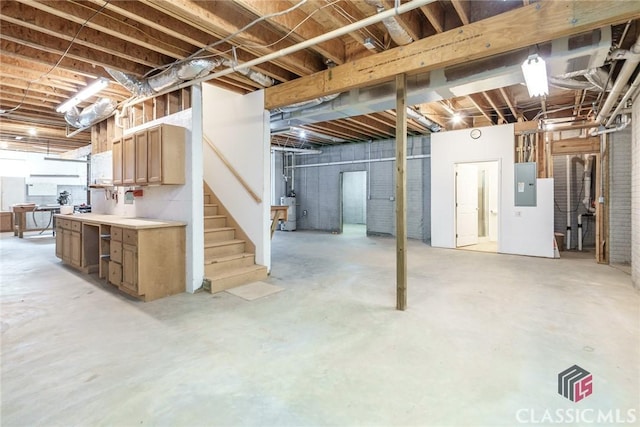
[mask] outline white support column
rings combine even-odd
[[[187,151],[188,155],[186,172],[188,180],[191,184],[191,196],[192,204],[191,221],[186,231],[191,234],[187,240],[187,292],[193,292],[201,287],[204,276],[204,232],[203,161],[203,104],[201,83],[192,86],[191,100],[192,104],[192,130],[190,147]]]

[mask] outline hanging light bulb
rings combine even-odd
[[[526,61],[522,65],[522,69],[524,77],[530,97],[547,95],[549,91],[548,86],[546,67],[545,61],[537,54],[533,54],[528,57]]]

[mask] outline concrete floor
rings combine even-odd
[[[273,426],[353,425],[408,426],[515,426],[520,420],[545,425],[545,411],[584,411],[576,425],[584,425],[597,414],[618,410],[627,422],[631,410],[640,421],[640,296],[626,273],[572,254],[556,260],[430,248],[421,242],[409,241],[408,311],[395,311],[395,243],[393,239],[305,232],[277,232],[273,241],[273,270],[268,282],[284,287],[285,291],[250,302],[228,294],[183,294],[147,303],[135,301],[62,265],[55,256],[52,237],[19,240],[6,232],[0,238],[0,279],[2,319],[1,426],[70,425]],[[557,374],[576,363],[594,376],[594,393],[576,404],[557,394]]]

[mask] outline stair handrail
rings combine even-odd
[[[254,200],[258,204],[262,203],[261,198],[251,189],[249,185],[241,176],[221,152],[206,135],[202,135],[205,141],[212,149],[220,159],[223,163],[240,183],[249,194]]]

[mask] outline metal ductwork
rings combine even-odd
[[[417,105],[496,89],[511,85],[524,84],[521,65],[529,53],[528,48],[472,62],[407,77],[407,105]],[[609,75],[601,69],[607,60],[611,49],[611,26],[599,29],[573,36],[554,40],[541,46],[542,51],[549,52],[545,56],[549,75],[558,77],[560,85],[568,79],[582,82],[581,87],[586,79],[591,87],[605,84]],[[355,89],[343,93],[329,102],[293,111],[273,110],[271,116],[271,129],[279,129],[290,126],[300,126],[378,112],[396,108],[396,90],[394,82],[387,82],[375,86]],[[590,77],[596,84],[587,80],[586,75]]]
[[[324,96],[314,99],[308,101],[304,101],[297,103],[292,104],[272,110],[270,113],[275,114],[282,112],[286,113],[291,112],[307,109],[317,106],[332,100],[340,96],[340,93]]]
[[[66,122],[70,125],[76,128],[85,128],[93,124],[103,120],[111,115],[116,110],[117,104],[116,102],[108,98],[100,98],[97,102],[85,108],[80,112],[76,106],[67,111],[64,116]]]
[[[608,73],[601,68],[593,68],[586,70],[582,70],[549,77],[549,84],[560,89],[575,90],[582,90],[607,91],[611,90],[611,85],[608,81]],[[583,79],[577,79],[577,77],[582,77]]]
[[[391,38],[396,44],[400,46],[410,44],[415,40],[411,37],[408,33],[400,24],[396,17],[389,17],[382,20],[383,25],[385,26]],[[367,4],[375,7],[377,12],[380,13],[385,11],[384,7],[381,3],[376,0],[365,0]]]
[[[222,65],[232,68],[237,72],[245,76],[264,87],[268,87],[272,86],[275,82],[273,79],[261,73],[255,71],[249,68],[239,69],[235,69],[239,64],[230,60],[225,59],[222,61]]]
[[[406,108],[408,118],[412,119],[428,129],[432,132],[437,132],[441,131],[441,126],[426,117],[420,113],[409,107]]]
[[[163,71],[150,77],[141,80],[130,74],[108,68],[104,68],[115,80],[137,97],[147,97],[163,91],[186,81],[200,78],[205,76],[214,69],[222,65],[232,68],[237,72],[246,76],[264,87],[268,87],[274,85],[274,80],[263,74],[255,71],[249,68],[243,69],[235,69],[240,65],[230,60],[217,58],[213,59],[208,59],[196,58],[172,65]]]

